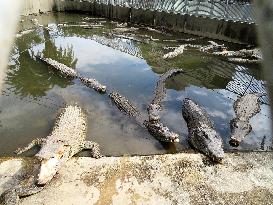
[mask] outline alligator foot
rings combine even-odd
[[[41,146],[44,141],[44,139],[42,138],[39,138],[35,139],[30,143],[26,146],[22,148],[18,148],[15,152],[15,154],[20,155],[18,154],[22,154],[22,153],[27,151],[31,149],[32,147],[37,146]]]
[[[102,154],[101,156],[100,151],[99,144],[95,142],[91,141],[85,141],[83,148],[83,149],[87,149],[91,151],[92,158],[93,157],[97,159],[102,157]]]
[[[0,203],[4,204],[5,205],[18,205],[19,203],[19,198],[28,196],[33,195],[41,191],[45,187],[39,187],[34,184],[34,178],[32,177],[28,179],[27,180],[25,185],[19,185],[18,187],[7,190],[0,196]],[[24,184],[23,182],[22,184]]]

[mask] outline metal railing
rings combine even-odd
[[[249,0],[92,0],[88,2],[92,2],[100,4],[105,4],[110,5],[128,7],[138,9],[142,9],[146,10],[157,11],[172,13],[186,15],[192,15],[200,17],[206,17],[214,19],[214,18],[229,21],[251,23],[255,23],[254,14],[254,9],[252,5]]]

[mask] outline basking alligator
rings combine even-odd
[[[73,156],[84,149],[90,149],[93,157],[98,158],[101,156],[99,150],[99,146],[97,143],[90,141],[86,141],[86,118],[83,112],[80,107],[70,105],[65,108],[56,123],[54,128],[52,132],[48,137],[41,139],[35,139],[26,147],[17,149],[16,152],[18,154],[22,153],[37,145],[41,146],[40,151],[35,155],[41,162],[41,167],[37,183],[40,185],[44,185],[53,178],[56,173],[61,167],[67,161]]]
[[[230,121],[231,137],[230,144],[233,146],[239,146],[239,144],[245,137],[247,135],[251,132],[252,128],[250,124],[249,123],[250,118],[251,118],[255,115],[260,112],[261,108],[260,107],[259,99],[262,95],[263,94],[255,93],[249,93],[236,100],[233,105],[236,117]]]
[[[127,115],[135,118],[135,119],[141,126],[145,126],[147,128],[151,135],[155,136],[158,140],[170,142],[177,141],[178,137],[178,135],[172,132],[171,133],[167,127],[166,127],[161,123],[149,123],[142,115],[136,106],[131,103],[128,99],[116,92],[112,92],[108,95],[113,102],[118,108],[120,110]]]
[[[78,77],[84,85],[93,89],[97,91],[97,92],[104,93],[106,92],[106,86],[103,85],[98,82],[97,80],[84,77],[80,76],[75,70],[65,65],[54,60],[50,58],[44,58],[38,55],[35,57],[37,58],[46,64],[54,68],[58,71],[65,77],[76,78]]]
[[[189,135],[189,141],[192,146],[209,157],[216,162],[221,162],[224,156],[223,143],[222,139],[215,130],[212,123],[204,109],[191,100],[187,98],[183,101],[182,114],[184,118],[187,123]]]

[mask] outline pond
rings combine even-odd
[[[74,14],[54,13],[22,18],[19,29],[25,31],[17,36],[10,58],[9,66],[0,101],[0,156],[12,156],[15,149],[23,146],[38,137],[44,137],[50,134],[60,110],[64,106],[75,102],[84,109],[88,117],[88,139],[99,143],[103,154],[109,156],[159,154],[192,151],[187,141],[187,127],[181,113],[182,102],[184,98],[191,98],[205,109],[214,123],[215,128],[223,138],[225,151],[270,150],[272,141],[270,108],[266,96],[261,99],[261,112],[251,119],[252,131],[243,141],[239,147],[234,148],[229,145],[230,133],[229,122],[234,116],[233,104],[239,94],[251,92],[265,92],[264,81],[260,66],[256,64],[237,64],[229,62],[225,58],[205,53],[193,48],[186,49],[184,53],[172,59],[163,59],[163,55],[169,52],[172,47],[176,47],[195,37],[191,44],[202,45],[207,45],[209,39],[178,33],[154,30],[141,26],[129,25],[100,18],[95,18],[86,14]],[[160,75],[172,68],[181,68],[186,72],[168,79],[166,83],[167,92],[163,102],[162,121],[170,130],[180,134],[180,143],[162,143],[149,134],[147,130],[119,111],[106,94],[100,94],[83,85],[79,80],[71,80],[63,78],[33,56],[42,53],[45,57],[49,57],[73,68],[83,76],[97,79],[111,91],[116,91],[131,100],[140,110],[143,115],[147,116],[147,106],[152,100],[155,87]],[[224,43],[231,50],[237,50],[247,46]],[[32,150],[25,155],[32,155],[36,150]],[[135,38],[124,37],[130,34]]]

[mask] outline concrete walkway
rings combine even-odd
[[[223,164],[217,165],[213,165],[209,162],[202,155],[196,154],[185,154],[163,155],[132,157],[106,157],[98,160],[90,158],[74,158],[66,164],[55,178],[47,185],[43,191],[35,195],[20,200],[22,205],[33,204],[45,204],[49,205],[62,204],[94,204],[101,205],[114,204],[118,205],[129,204],[179,204],[186,205],[190,204],[194,205],[217,204],[241,204],[260,204],[273,204],[273,153],[261,152],[257,153],[247,153],[227,154]],[[17,184],[24,177],[33,173],[39,167],[39,163],[32,158],[2,158],[0,161],[0,194],[6,189]]]

